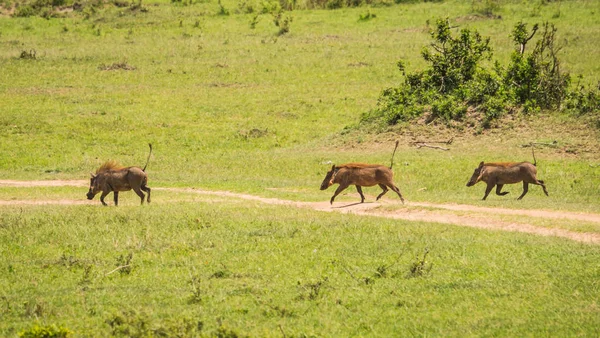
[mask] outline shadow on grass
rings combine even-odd
[[[350,207],[363,204],[375,204],[375,202],[355,202],[357,203],[353,203],[341,206],[337,206],[333,207],[332,205],[332,209],[341,209]]]

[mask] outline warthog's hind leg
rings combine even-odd
[[[150,203],[151,201],[151,190],[148,186],[144,185],[140,188],[144,191],[147,192],[147,202]]]
[[[503,188],[503,184],[498,184],[496,187],[496,194],[500,196],[503,196],[509,193],[510,192],[501,192],[502,188]]]
[[[398,187],[393,184],[390,184],[389,186],[393,191],[397,193],[403,204],[404,204],[404,200],[400,191]]]
[[[145,203],[144,202],[145,196],[141,190],[139,189],[141,188],[135,188],[133,189],[137,195],[141,198],[141,204]]]
[[[377,196],[376,200],[378,200],[384,195],[388,192],[388,188],[387,186],[383,184],[379,184],[379,185],[383,191]]]
[[[118,199],[119,193],[118,191],[114,191],[113,193],[114,197],[114,200],[115,206],[118,206]]]
[[[523,192],[520,197],[519,196],[517,200],[520,200],[527,194],[528,190],[528,183],[524,181],[523,182]]]
[[[356,188],[358,192],[360,195],[361,199],[361,203],[364,203],[365,198],[363,194],[361,186],[357,185],[356,184]]]
[[[542,186],[544,192],[546,196],[549,196],[545,185],[544,181],[541,180],[537,180],[537,181],[536,185],[537,184],[541,186]]]

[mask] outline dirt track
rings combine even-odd
[[[556,236],[587,243],[600,244],[600,234],[576,232],[562,229],[554,229],[518,222],[508,222],[489,219],[488,215],[513,215],[546,219],[567,219],[595,223],[600,223],[600,214],[568,212],[480,207],[470,205],[448,204],[439,204],[419,202],[407,202],[406,206],[411,208],[401,208],[394,210],[382,210],[381,206],[398,204],[388,200],[375,203],[357,203],[337,202],[332,206],[327,202],[301,202],[223,191],[211,191],[189,188],[154,188],[153,190],[172,191],[241,199],[254,201],[267,204],[282,205],[304,208],[327,212],[337,212],[376,217],[382,217],[412,221],[418,221],[440,223],[496,230],[522,232],[545,236]],[[22,181],[0,180],[0,186],[21,187],[36,187],[79,186],[84,187],[88,185],[88,181]],[[76,200],[62,200],[18,200],[0,201],[0,205],[35,205],[46,204],[69,205],[98,204],[98,201]],[[467,215],[458,215],[447,211],[460,211],[467,212]],[[434,211],[418,208],[420,207],[439,209]]]

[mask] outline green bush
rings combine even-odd
[[[493,121],[503,116],[506,111],[521,111],[527,114],[534,114],[542,110],[560,110],[566,100],[566,108],[572,111],[599,111],[599,93],[582,89],[569,90],[570,75],[561,70],[555,35],[557,31],[553,24],[545,23],[541,27],[540,37],[530,52],[526,53],[527,45],[539,30],[540,26],[536,25],[529,32],[526,25],[520,22],[515,27],[511,35],[516,47],[508,65],[504,67],[496,61],[491,69],[480,66],[481,61],[491,59],[492,51],[489,45],[489,38],[484,38],[475,30],[463,29],[456,35],[452,34],[448,19],[438,19],[431,35],[433,42],[422,50],[421,55],[428,65],[424,70],[411,73],[406,73],[403,61],[398,61],[398,67],[405,77],[405,81],[401,86],[385,89],[380,96],[376,110],[362,116],[361,121],[366,122],[378,121],[389,125],[418,118],[426,114],[425,122],[439,120],[447,123],[451,121],[463,121],[468,112],[472,112],[476,121],[480,121],[482,128],[489,128]]]
[[[542,37],[536,44],[531,54],[525,54],[525,49],[528,41],[534,36],[538,29],[538,25],[534,25],[531,34],[527,38],[526,24],[518,23],[512,33],[513,40],[519,49],[511,54],[511,61],[505,74],[504,85],[514,92],[517,104],[529,104],[541,109],[558,108],[566,95],[570,80],[569,74],[561,72],[560,63],[557,57],[557,49],[554,44],[557,29],[552,25],[545,23],[543,28]]]
[[[596,90],[591,90],[579,85],[575,90],[568,93],[565,104],[565,109],[569,111],[573,112],[579,115],[583,115],[592,113],[596,113],[596,115],[600,115],[600,91]],[[600,89],[600,83],[599,86]]]

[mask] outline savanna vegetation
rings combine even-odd
[[[547,22],[540,26],[536,23],[529,32],[526,23],[518,22],[511,33],[515,49],[507,66],[503,66],[496,60],[492,72],[480,66],[482,61],[491,59],[492,51],[489,38],[484,38],[476,31],[462,29],[458,37],[452,36],[449,19],[438,19],[431,33],[434,42],[421,52],[423,58],[429,65],[424,71],[406,74],[404,63],[400,60],[397,65],[407,79],[402,86],[384,90],[379,102],[379,108],[372,113],[363,115],[363,121],[383,120],[388,124],[396,124],[399,120],[409,121],[426,115],[425,123],[439,119],[461,128],[465,123],[470,126],[478,125],[482,128],[489,128],[505,114],[535,114],[542,110],[553,112],[566,111],[578,117],[591,114],[590,120],[595,127],[600,127],[599,113],[600,109],[600,88],[587,89],[579,84],[571,88],[570,73],[563,71],[558,54],[561,48],[556,40],[557,27]],[[528,43],[540,29],[540,36],[531,52],[526,53]]]
[[[597,1],[346,1],[2,1],[0,8],[0,178],[19,180],[83,180],[106,160],[115,159],[125,165],[144,165],[148,142],[155,148],[148,170],[153,202],[142,207],[134,193],[121,193],[119,207],[62,204],[38,205],[17,202],[85,200],[86,187],[0,187],[0,206],[0,335],[13,337],[118,336],[207,336],[230,337],[259,336],[596,336],[600,333],[599,246],[554,237],[466,228],[441,223],[405,221],[311,210],[159,188],[188,187],[239,192],[297,201],[328,201],[333,192],[317,190],[331,163],[356,162],[388,163],[395,140],[401,141],[394,165],[395,181],[409,203],[405,207],[389,193],[384,198],[398,203],[384,208],[420,210],[409,202],[455,203],[493,207],[600,213],[600,167],[597,99],[600,65],[596,60],[600,22]],[[533,186],[523,201],[516,201],[521,185],[505,186],[511,194],[481,202],[484,186],[464,187],[479,161],[532,161],[531,144],[535,146],[539,178],[545,180],[550,196]],[[495,215],[489,217],[546,228],[600,234],[599,224],[566,219],[552,220]],[[546,67],[548,54],[534,54],[545,32],[552,35],[561,72],[548,83],[535,66]],[[468,42],[477,56],[456,60],[435,49]],[[519,92],[524,82],[536,78],[529,88],[559,83],[560,103],[539,91]],[[414,147],[419,142],[448,141],[449,151]],[[350,189],[335,200],[356,202],[357,194]],[[365,188],[368,203],[380,192],[379,188]],[[521,54],[519,41],[528,40],[537,24],[537,30]],[[438,74],[445,69],[442,93]]]

